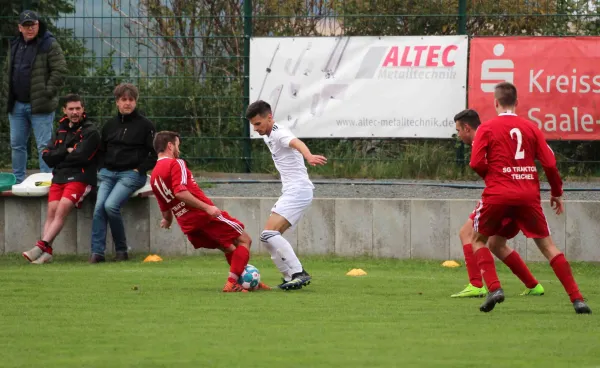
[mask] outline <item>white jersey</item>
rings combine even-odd
[[[314,189],[314,185],[309,178],[302,154],[297,150],[289,146],[290,141],[295,138],[292,132],[285,127],[274,124],[271,132],[269,136],[265,135],[263,138],[271,153],[275,165],[280,175],[283,187],[282,192],[290,189],[307,188]]]

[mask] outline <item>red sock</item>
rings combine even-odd
[[[229,252],[231,253],[224,253],[225,255],[225,257],[229,265],[231,266],[233,254],[233,252]]]
[[[242,246],[238,246],[232,253],[232,257],[230,269],[230,274],[228,278],[228,281],[235,283],[239,277],[242,273],[249,260],[250,255],[248,249]]]
[[[46,242],[42,240],[38,240],[36,244],[37,248],[38,247],[44,252],[48,253],[52,255],[53,251],[52,247]]]
[[[482,277],[476,260],[473,252],[471,244],[463,245],[463,249],[464,257],[470,283],[472,285],[480,289],[483,285]]]
[[[492,292],[502,287],[498,278],[492,254],[488,248],[484,247],[476,251],[475,254],[480,271],[489,291]]]
[[[573,302],[577,299],[583,300],[583,297],[578,288],[578,286],[572,274],[571,268],[563,253],[561,253],[554,257],[550,262],[551,267],[553,268],[554,272],[568,294],[570,298],[571,302]]]
[[[532,274],[520,255],[514,249],[503,261],[520,280],[524,283],[527,288],[533,288],[539,283]]]

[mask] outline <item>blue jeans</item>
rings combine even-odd
[[[27,143],[32,127],[38,149],[39,159],[39,167],[41,172],[48,173],[53,172],[42,159],[42,151],[52,139],[53,123],[55,113],[43,114],[31,114],[31,105],[16,101],[12,111],[9,115],[10,129],[10,139],[12,154],[12,167],[17,183],[21,183],[25,178],[27,162]]]
[[[104,256],[106,246],[107,222],[110,227],[115,246],[115,252],[127,252],[128,249],[123,221],[121,214],[121,208],[128,200],[133,193],[144,186],[147,180],[147,176],[131,170],[121,172],[113,171],[102,168],[98,174],[98,189],[92,224],[91,249],[92,253]]]

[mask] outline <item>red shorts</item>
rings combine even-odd
[[[507,239],[511,239],[517,236],[520,231],[519,227],[518,227],[516,222],[509,218],[505,218],[502,222],[502,226],[497,235],[501,236]],[[468,218],[474,221],[479,203]]]
[[[225,211],[221,211],[221,216],[212,219],[201,227],[186,234],[189,240],[195,249],[202,248],[214,249],[222,247],[229,247],[244,231],[244,225],[238,220],[232,217]]]
[[[550,235],[550,231],[548,226],[547,221],[542,209],[541,204],[521,205],[487,204],[480,201],[474,212],[473,225],[475,231],[486,236],[500,235],[509,238],[505,235],[511,231],[510,227],[516,227],[516,234],[520,229],[527,238],[544,238]]]
[[[87,195],[91,191],[92,187],[91,185],[81,182],[70,182],[68,183],[60,184],[52,183],[49,190],[48,198],[48,202],[58,201],[62,198],[66,198],[70,200],[75,204],[76,208],[80,208],[83,201]]]

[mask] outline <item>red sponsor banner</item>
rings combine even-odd
[[[469,85],[468,106],[478,111],[483,122],[496,116],[493,93],[494,86],[499,82],[508,81],[516,86],[518,94],[517,114],[527,118],[538,125],[544,132],[547,139],[554,140],[600,140],[600,37],[567,37],[563,38],[543,37],[485,37],[473,39],[470,44]]]

